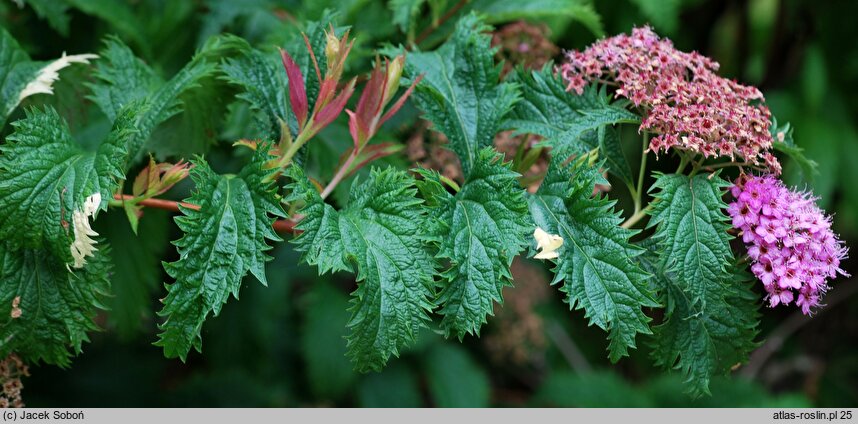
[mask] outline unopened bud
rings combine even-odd
[[[383,100],[383,104],[387,104],[396,93],[399,87],[405,59],[404,54],[396,57],[388,63],[387,70],[386,92]]]
[[[336,36],[332,27],[330,32],[326,31],[326,46],[325,51],[327,62],[329,67],[336,62],[339,56],[340,52],[340,40]]]

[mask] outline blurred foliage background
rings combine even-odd
[[[515,288],[504,290],[505,304],[477,338],[449,342],[430,330],[381,373],[355,374],[344,354],[348,296],[355,282],[344,275],[318,277],[315,270],[298,264],[295,252],[281,242],[268,266],[269,288],[250,282],[242,289],[241,301],[227,303],[221,315],[205,322],[203,354],[191,354],[187,363],[167,359],[152,344],[164,277],[159,262],[176,256],[170,241],[179,237],[169,214],[147,209],[138,237],[132,233],[121,210],[98,219],[97,230],[113,244],[116,270],[112,311],[98,319],[105,331],[95,334],[69,369],[35,365],[23,385],[27,406],[337,406],[396,407],[565,406],[597,407],[694,406],[858,406],[858,284],[848,277],[836,281],[824,309],[809,320],[794,308],[764,309],[760,350],[730,377],[712,381],[712,396],[693,400],[682,393],[681,377],[652,367],[645,337],[630,357],[613,366],[606,360],[604,333],[586,326],[582,312],[570,312],[540,263],[519,260],[514,264]],[[470,0],[342,0],[291,1],[287,0],[129,0],[0,0],[0,21],[37,60],[100,50],[102,37],[115,33],[166,77],[184,65],[208,36],[228,31],[269,49],[295,42],[305,20],[319,19],[327,8],[337,14],[338,24],[351,26],[359,45],[349,64],[351,73],[367,72],[377,47],[415,42],[423,50],[439,44],[459,14],[478,9],[495,25],[499,58],[527,66],[540,66],[566,49],[583,48],[600,36],[615,34],[648,23],[683,50],[697,50],[720,61],[723,74],[760,87],[779,122],[792,122],[796,143],[820,164],[818,173],[807,180],[788,162],[785,171],[787,181],[813,189],[823,207],[835,215],[835,227],[849,246],[858,246],[858,166],[850,162],[858,158],[858,29],[854,24],[858,3],[849,1],[749,0]],[[210,100],[224,103],[214,146],[184,146],[180,140],[151,140],[153,150],[164,157],[202,153],[224,170],[242,162],[230,145],[239,137],[252,137],[255,131],[246,106],[230,98]],[[384,128],[383,139],[400,141],[407,148],[385,161],[404,167],[419,163],[456,173],[425,126],[416,125],[416,110],[407,108]],[[35,102],[54,104],[69,121],[78,140],[106,130],[80,81],[90,77],[85,66],[64,73],[53,97],[39,96]],[[350,143],[344,121],[330,127],[310,150],[309,169],[323,180],[331,177],[339,155]],[[398,11],[416,4],[413,24]],[[183,198],[190,188],[185,184],[174,189],[170,197]],[[853,260],[845,262],[846,271],[858,272]],[[344,188],[333,199],[342,199]]]

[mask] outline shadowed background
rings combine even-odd
[[[24,399],[28,406],[552,406],[614,407],[655,406],[858,406],[858,284],[851,278],[839,278],[824,302],[829,305],[809,320],[793,307],[762,310],[761,348],[730,377],[712,381],[712,396],[693,400],[684,395],[681,377],[653,367],[645,336],[630,356],[611,366],[606,357],[604,332],[586,326],[582,311],[569,312],[543,264],[519,259],[512,266],[516,287],[504,290],[505,302],[478,337],[447,341],[430,330],[381,373],[355,374],[344,354],[348,297],[355,284],[348,274],[318,277],[315,270],[301,264],[287,243],[279,243],[268,266],[269,288],[248,279],[242,288],[240,301],[228,302],[220,316],[208,320],[203,328],[203,354],[191,353],[186,363],[168,359],[153,345],[165,278],[159,260],[175,260],[175,248],[168,242],[179,237],[169,213],[147,209],[137,237],[131,231],[122,211],[112,211],[96,221],[96,230],[111,241],[116,268],[111,312],[98,317],[104,332],[94,334],[69,369],[34,365],[24,383]],[[537,68],[566,50],[585,47],[596,39],[592,17],[600,15],[604,35],[612,35],[648,23],[682,50],[697,50],[721,63],[721,74],[761,88],[778,122],[792,122],[795,140],[820,167],[807,184],[798,178],[798,167],[786,162],[785,181],[812,189],[848,246],[858,246],[858,110],[858,30],[854,24],[858,3],[847,1],[738,0],[734,1],[674,0],[553,1],[567,7],[567,13],[532,14],[525,21],[512,14],[492,16],[499,59]],[[240,35],[258,46],[282,45],[298,34],[296,22],[318,18],[327,7],[338,14],[339,25],[351,25],[359,44],[347,72],[366,73],[376,47],[416,40],[422,49],[435,48],[458,15],[471,7],[491,14],[494,1],[430,0],[421,10],[413,33],[403,33],[395,24],[387,1],[284,1],[40,0],[19,8],[16,2],[0,1],[0,22],[36,60],[100,50],[103,36],[116,33],[156,70],[168,76],[185,64],[207,37],[224,31]],[[407,145],[402,154],[384,161],[404,168],[419,163],[456,176],[454,157],[440,149],[438,136],[414,124],[417,111],[408,106],[382,130],[384,138]],[[54,103],[79,138],[98,131],[99,121],[80,81],[89,78],[86,67],[74,67],[57,83]],[[230,144],[245,134],[250,121],[246,109],[231,103],[213,146],[179,148],[179,154],[204,153],[220,169],[231,169],[244,160],[234,154]],[[340,153],[350,144],[346,124],[338,120],[312,145],[309,169],[329,179]],[[501,151],[517,142],[501,135],[496,143]],[[179,200],[190,188],[186,182],[170,193]],[[332,201],[344,200],[348,184],[340,185]],[[634,142],[626,153],[633,164],[639,152]],[[858,267],[848,259],[843,267],[854,275]],[[671,167],[665,158],[655,169]]]

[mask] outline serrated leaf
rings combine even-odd
[[[102,243],[99,251],[84,268],[70,272],[63,263],[44,250],[15,248],[7,242],[0,242],[0,313],[4,317],[0,326],[0,353],[4,356],[14,352],[27,362],[36,363],[43,361],[50,364],[66,367],[70,364],[70,357],[80,353],[82,344],[88,341],[87,332],[99,329],[93,321],[98,309],[104,309],[102,302],[109,288],[109,248]],[[21,314],[14,318],[9,318],[16,306]]]
[[[658,248],[666,260],[666,271],[675,274],[677,283],[692,295],[691,300],[695,301],[704,295],[705,286],[701,282],[713,281],[718,282],[731,277],[726,268],[733,258],[729,242],[732,237],[727,232],[729,220],[725,213],[726,205],[722,199],[723,190],[730,185],[716,174],[699,174],[693,177],[677,174],[659,174],[650,190],[654,197],[648,228],[657,227],[652,237],[658,244]]]
[[[694,397],[709,393],[709,383],[713,377],[727,374],[735,365],[746,362],[750,353],[757,345],[754,340],[758,332],[757,296],[752,291],[748,276],[731,267],[729,278],[722,280],[703,280],[696,282],[700,289],[690,290],[676,280],[677,274],[664,271],[665,255],[653,249],[640,257],[642,266],[654,275],[654,282],[666,307],[663,323],[655,327],[652,341],[654,348],[652,355],[657,365],[679,370],[685,378],[686,391]]]
[[[358,287],[352,294],[351,318],[348,325],[351,331],[348,337],[348,354],[358,371],[379,370],[392,355],[397,356],[402,348],[413,341],[429,319],[427,312],[432,309],[434,262],[421,235],[424,231],[425,212],[415,195],[414,180],[404,172],[389,168],[382,170],[372,169],[368,180],[352,187],[349,204],[344,210],[337,211],[322,200],[316,189],[295,165],[288,169],[294,182],[289,188],[292,194],[290,200],[304,202],[305,206],[300,212],[304,217],[296,228],[303,232],[294,240],[306,263],[318,266],[320,273],[343,270],[356,273]]]
[[[96,57],[92,55],[79,55],[65,56],[51,62],[40,62],[32,61],[25,51],[19,46],[17,42],[4,28],[0,27],[0,129],[4,126],[7,119],[23,99],[37,93],[49,93],[53,82],[58,78],[56,73],[74,63],[88,63],[88,59]]]
[[[544,143],[556,149],[554,155],[580,155],[598,147],[600,156],[604,157],[609,171],[631,185],[633,178],[630,167],[624,155],[617,130],[611,125],[623,123],[639,123],[639,117],[616,104],[611,104],[605,96],[594,86],[589,86],[581,96],[565,90],[566,86],[558,75],[554,75],[552,67],[548,65],[540,71],[531,71],[519,68],[510,80],[522,86],[522,100],[516,104],[505,123],[505,127],[513,129],[520,133],[536,134],[546,138]]]
[[[112,37],[107,39],[95,72],[96,83],[87,83],[93,93],[89,98],[112,120],[129,102],[143,102],[146,106],[146,111],[137,117],[139,132],[128,144],[127,149],[132,158],[138,155],[153,132],[161,123],[178,114],[183,110],[183,102],[192,91],[201,88],[201,81],[213,76],[218,68],[213,61],[226,50],[221,43],[212,42],[198,52],[190,62],[168,81],[162,79],[142,61],[118,38]],[[208,145],[214,137],[213,131],[189,134],[194,137],[202,137],[207,141],[183,140],[192,145]],[[199,118],[199,108],[188,108],[187,114],[191,115],[191,119]],[[235,38],[224,37],[229,41]]]
[[[583,309],[591,325],[595,324],[609,333],[609,357],[613,362],[628,354],[628,349],[636,347],[635,338],[638,333],[650,334],[649,320],[642,308],[659,306],[648,289],[648,275],[633,260],[644,251],[632,245],[628,240],[637,232],[620,227],[621,219],[614,207],[615,202],[605,198],[593,197],[593,189],[599,175],[595,168],[585,168],[582,163],[568,167],[563,165],[564,159],[555,157],[550,165],[549,171],[536,194],[528,196],[530,211],[536,225],[545,231],[563,237],[563,244],[559,249],[552,284],[563,282],[561,289],[566,294],[570,309]]]
[[[417,106],[423,111],[424,117],[433,123],[436,130],[444,134],[449,140],[449,147],[459,156],[466,177],[474,167],[478,153],[483,148],[491,145],[503,119],[517,99],[516,86],[508,83],[498,83],[501,67],[494,62],[490,36],[484,33],[490,29],[473,14],[461,18],[454,33],[448,41],[434,51],[409,53],[405,71],[412,79],[423,73],[424,77],[417,86],[414,95]]]
[[[287,85],[288,79],[278,56],[267,54],[248,47],[240,56],[225,61],[221,67],[228,81],[241,87],[245,91],[236,97],[246,101],[255,110],[261,112],[260,118],[264,121],[262,126],[270,135],[271,139],[280,139],[280,122],[289,122],[290,118]]]
[[[13,123],[15,131],[0,148],[0,237],[18,246],[48,250],[67,263],[71,261],[70,245],[73,240],[68,228],[73,212],[81,208],[85,198],[99,192],[104,203],[113,196],[119,180],[123,179],[127,160],[126,143],[136,133],[135,118],[142,109],[133,103],[120,114],[106,140],[93,152],[85,151],[72,140],[67,124],[50,106],[43,111],[35,109],[28,110],[26,118]]]
[[[449,262],[449,266],[442,272],[439,292],[436,302],[440,307],[438,313],[443,316],[441,327],[448,337],[453,335],[461,339],[467,334],[478,334],[481,326],[492,312],[494,302],[502,302],[502,288],[512,285],[510,269],[513,258],[526,247],[526,234],[532,229],[523,190],[517,183],[518,174],[510,170],[509,164],[501,163],[499,155],[490,147],[478,152],[472,171],[455,197],[444,190],[437,173],[421,171],[425,178],[421,188],[430,207],[432,237],[438,245],[437,259]]]
[[[197,188],[187,202],[200,206],[199,210],[182,208],[183,215],[174,220],[185,235],[173,243],[177,246],[180,257],[176,262],[164,263],[164,268],[175,281],[167,286],[168,294],[159,315],[167,318],[160,326],[159,340],[155,344],[163,347],[166,357],[178,357],[184,360],[191,347],[201,351],[201,327],[209,313],[218,314],[230,295],[237,299],[242,279],[249,273],[266,285],[264,265],[270,258],[265,252],[271,249],[267,242],[281,240],[272,228],[275,218],[285,216],[271,182],[263,182],[272,170],[266,170],[263,164],[269,159],[267,147],[260,146],[250,163],[244,167],[238,175],[216,175],[204,160],[196,160],[190,174]]]

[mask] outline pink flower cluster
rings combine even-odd
[[[701,154],[707,157],[739,157],[750,164],[767,167],[774,174],[780,174],[780,164],[771,152],[770,113],[759,90],[755,87],[742,85],[717,75],[718,63],[696,52],[688,53],[676,50],[669,39],[661,39],[648,27],[634,28],[630,36],[624,34],[601,40],[583,51],[566,52],[567,61],[558,68],[568,84],[567,89],[581,94],[586,84],[594,81],[617,85],[616,95],[628,98],[634,105],[643,109],[645,115],[639,130],[654,133],[648,150],[656,152],[677,148]]]
[[[736,200],[729,205],[728,211],[732,218],[733,226],[741,230],[743,240],[748,246],[748,255],[753,260],[752,271],[762,282],[768,294],[769,305],[790,304],[794,299],[805,315],[810,313],[812,307],[819,305],[820,299],[829,287],[826,280],[847,274],[840,268],[840,261],[846,257],[847,249],[831,230],[831,220],[815,205],[815,199],[806,192],[791,191],[778,179],[770,175],[761,177],[742,175],[731,189]]]

